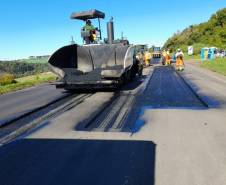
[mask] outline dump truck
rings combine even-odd
[[[129,40],[114,40],[114,36],[113,17],[107,24],[107,28],[108,38],[104,39],[104,43],[94,43],[93,40],[91,30],[81,30],[81,37],[84,39],[85,43],[84,45],[74,44],[64,46],[59,49],[52,54],[48,60],[48,67],[50,71],[60,76],[59,79],[51,83],[51,84],[56,86],[56,88],[63,88],[67,90],[82,89],[111,88],[117,88],[122,85],[127,83],[133,79],[138,73],[141,74],[142,69],[140,68],[139,61],[135,59],[135,54],[136,46],[129,44]],[[71,19],[76,19],[85,21],[89,19],[93,19],[97,17],[100,22],[100,18],[105,19],[105,14],[97,10],[90,10],[88,11],[76,12],[71,14]],[[101,33],[100,24],[99,25],[99,33]]]
[[[153,50],[153,54],[152,52],[153,58],[160,58],[161,56],[161,47],[154,47]]]

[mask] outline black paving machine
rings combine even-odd
[[[65,46],[59,49],[52,54],[48,60],[48,66],[49,70],[56,74],[60,76],[61,78],[50,84],[56,85],[56,88],[63,88],[68,90],[73,89],[84,89],[107,88],[116,88],[123,84],[125,84],[133,79],[137,74],[139,69],[142,70],[139,66],[139,61],[135,57],[135,52],[136,46],[129,44],[128,40],[114,40],[113,18],[107,24],[108,38],[104,40],[104,43],[99,42],[99,43],[94,42],[91,30],[82,30],[80,36],[84,38],[85,44],[83,45],[73,44]],[[85,11],[72,13],[70,19],[76,19],[85,21],[89,19],[93,19],[97,17],[100,22],[100,18],[105,19],[105,14],[97,10],[91,10],[89,11]],[[101,40],[101,34],[100,25],[99,23],[99,28],[100,38]]]

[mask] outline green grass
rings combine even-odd
[[[43,73],[36,75],[28,76],[20,78],[15,79],[16,81],[20,83],[28,81],[35,80],[37,75],[39,78],[40,79],[44,79],[52,77],[56,78],[58,76],[56,75],[55,74],[51,72],[46,72],[48,73]]]
[[[184,53],[184,58],[185,60],[194,59],[201,59],[201,54],[195,55],[188,55],[188,53]]]
[[[203,67],[210,70],[221,74],[226,76],[226,58],[216,58],[214,59],[206,60],[200,63],[199,62],[199,66]]]
[[[40,74],[38,75],[39,79],[37,79],[35,75],[21,78],[15,79],[18,83],[11,84],[3,86],[0,86],[0,94],[6,93],[12,91],[19,90],[24,88],[29,87],[33,85],[41,83],[56,80],[54,79],[58,76],[52,73],[43,73],[45,74]]]
[[[19,61],[21,62],[34,63],[46,63],[48,59],[26,59],[24,60]]]

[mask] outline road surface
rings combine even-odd
[[[55,89],[55,86],[51,86],[50,84],[44,84],[42,85],[36,86],[14,92],[1,95],[0,96],[0,110],[1,114],[0,119],[0,126],[8,122],[9,121],[34,110],[51,102],[58,99],[63,97],[69,94],[69,92],[64,90],[59,89]]]
[[[0,149],[0,181],[2,185],[15,184],[60,184],[84,184],[113,185],[117,184],[130,185],[161,185],[176,184],[191,185],[226,184],[226,120],[225,110],[226,106],[226,77],[198,67],[194,61],[186,61],[186,68],[181,72],[176,72],[172,67],[161,66],[154,58],[152,66],[144,69],[144,76],[123,87],[117,95],[111,92],[98,92],[87,98],[77,105],[47,122],[32,132],[28,133],[21,138],[7,144],[3,140]]]

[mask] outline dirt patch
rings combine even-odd
[[[188,60],[184,60],[185,63],[196,64],[197,65],[205,60],[201,59],[190,59]]]

